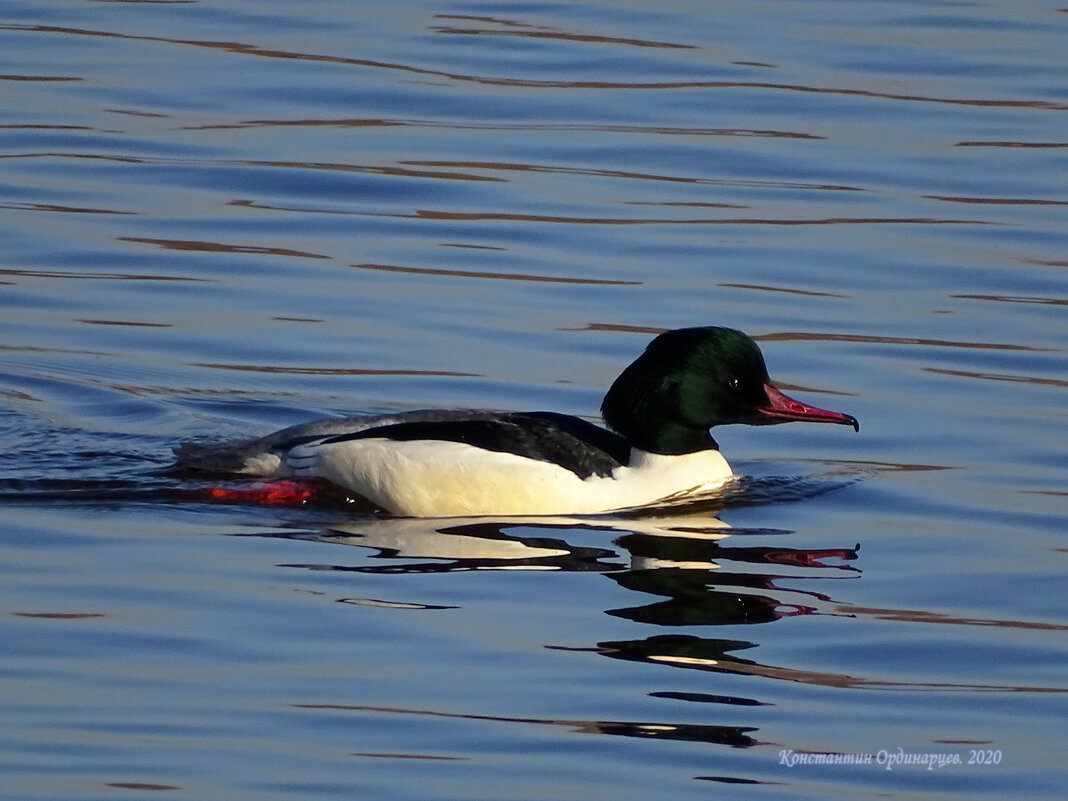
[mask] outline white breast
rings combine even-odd
[[[328,444],[311,443],[292,449],[285,460],[296,475],[317,476],[348,489],[395,514],[420,517],[516,515],[587,514],[639,506],[720,486],[733,474],[720,452],[712,450],[679,456],[667,456],[632,450],[629,466],[617,468],[611,477],[592,476],[584,479],[556,464],[446,441],[400,441],[371,438]]]

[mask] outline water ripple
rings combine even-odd
[[[511,88],[609,90],[671,90],[690,89],[723,90],[739,89],[808,94],[820,94],[956,106],[1017,109],[1022,108],[1044,111],[1068,111],[1068,104],[1053,101],[980,98],[959,98],[883,92],[862,89],[823,87],[799,84],[751,81],[629,81],[533,79],[465,74],[399,63],[270,48],[245,43],[127,34],[110,31],[58,26],[2,24],[0,30],[105,38],[164,43],[225,51],[237,55],[327,63],[395,71],[491,86],[502,86]],[[80,80],[76,78],[28,78],[13,76],[15,80]]]

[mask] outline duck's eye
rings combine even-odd
[[[728,388],[732,390],[738,390],[740,386],[740,381],[737,377],[733,377],[727,380],[727,384]]]

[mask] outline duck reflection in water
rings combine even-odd
[[[786,547],[775,542],[789,532],[731,528],[714,514],[723,508],[721,503],[706,511],[692,506],[624,519],[618,516],[488,520],[484,518],[422,519],[373,517],[331,525],[313,533],[275,535],[355,547],[368,558],[286,565],[295,568],[381,575],[497,570],[599,572],[626,590],[658,599],[629,607],[603,610],[605,614],[658,627],[652,636],[625,641],[601,641],[575,647],[546,643],[548,650],[596,653],[613,659],[723,673],[758,674],[795,680],[798,672],[739,658],[734,652],[756,648],[753,626],[800,614],[834,614],[834,602],[827,596],[800,588],[808,578],[859,577],[851,562],[857,558],[857,547],[817,550]],[[745,748],[764,744],[755,736],[758,727],[662,721],[534,720],[597,734],[691,741]],[[733,706],[763,706],[765,701],[728,693],[679,691],[669,685],[650,694],[682,702]],[[357,605],[432,610],[443,607],[409,602],[350,597],[336,599]],[[728,639],[691,635],[692,627],[747,625]],[[834,683],[838,678],[814,678],[821,683]],[[688,632],[663,634],[664,627]]]
[[[859,571],[849,563],[856,559],[859,546],[827,549],[803,549],[774,545],[745,545],[745,540],[777,538],[790,532],[768,530],[734,529],[711,513],[689,512],[625,519],[610,517],[484,519],[480,518],[426,519],[406,518],[373,518],[334,525],[314,533],[281,535],[369,549],[376,555],[357,564],[305,564],[288,566],[310,569],[377,574],[437,573],[493,569],[542,571],[601,572],[628,590],[665,599],[632,607],[605,610],[609,615],[660,626],[699,626],[768,623],[784,617],[808,614],[833,613],[833,602],[825,595],[797,588],[807,578],[859,576]],[[606,548],[606,534],[615,535]]]

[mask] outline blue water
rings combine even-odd
[[[0,666],[0,768],[4,798],[400,799],[897,798],[1062,798],[1065,779],[1066,486],[1068,98],[1063,79],[1068,13],[1044,3],[616,3],[56,2],[0,6]],[[440,406],[556,410],[595,418],[603,390],[659,329],[714,324],[741,328],[759,339],[774,378],[793,395],[858,416],[862,432],[819,426],[716,429],[715,436],[744,482],[717,502],[654,517],[529,520],[396,521],[325,503],[294,509],[207,501],[201,484],[161,474],[177,442],[254,435],[319,416]]]

